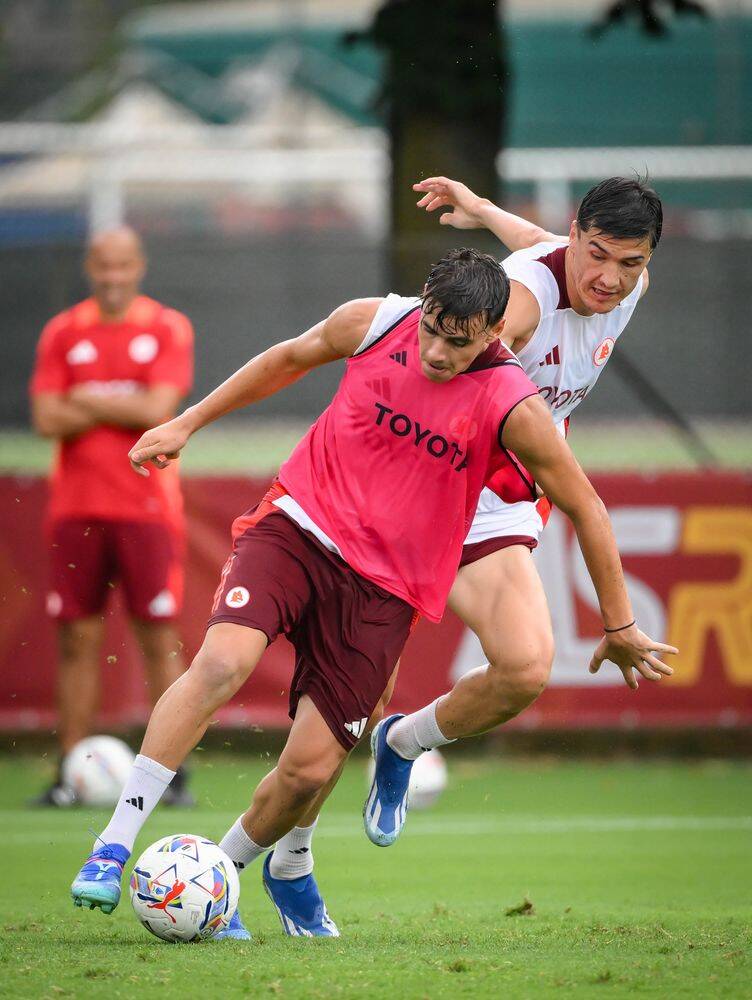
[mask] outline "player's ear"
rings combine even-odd
[[[489,328],[486,335],[488,341],[491,342],[500,338],[504,328],[506,321],[503,316],[494,326]]]
[[[571,222],[569,237],[570,243],[576,240],[579,234],[579,228],[576,219]]]

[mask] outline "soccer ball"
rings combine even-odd
[[[190,834],[175,834],[159,840],[144,851],[134,866],[130,882],[130,895],[133,908],[140,922],[155,936],[170,942],[188,942],[208,939],[227,926],[235,913],[239,897],[239,879],[233,863],[219,846],[204,837]]]
[[[87,805],[102,806],[116,804],[129,774],[135,757],[128,746],[120,740],[106,735],[84,738],[65,756],[62,766],[62,782],[71,788],[80,802]]]
[[[411,809],[427,809],[435,803],[446,788],[448,779],[447,767],[443,756],[438,749],[432,749],[423,753],[415,761],[412,768],[409,785],[408,802]],[[369,786],[373,779],[375,765],[371,759],[368,769],[368,776]]]
[[[446,788],[448,779],[447,768],[444,758],[438,749],[432,749],[423,753],[415,762],[411,771],[408,802],[411,809],[427,809],[435,803]]]

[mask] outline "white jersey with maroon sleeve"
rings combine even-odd
[[[530,339],[517,356],[525,371],[551,409],[553,418],[562,433],[566,434],[566,422],[573,411],[592,389],[610,357],[642,294],[644,278],[641,274],[634,290],[609,313],[583,316],[571,309],[566,287],[565,268],[566,242],[544,242],[511,254],[502,262],[509,279],[524,285],[535,296],[540,308],[540,320]],[[465,544],[474,545],[499,537],[523,536],[537,541],[544,524],[539,504],[525,501],[507,505],[487,487],[481,495],[477,511]]]

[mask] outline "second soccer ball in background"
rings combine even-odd
[[[445,759],[438,749],[433,749],[423,753],[414,763],[411,773],[409,788],[409,808],[414,809],[426,809],[434,805],[446,788],[448,779],[448,773]],[[374,763],[371,759],[368,768],[368,785],[373,781]]]

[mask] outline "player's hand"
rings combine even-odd
[[[447,206],[451,211],[443,213],[438,220],[443,225],[449,225],[459,229],[483,228],[483,224],[478,214],[478,210],[485,200],[476,196],[465,184],[443,177],[432,177],[413,185],[413,190],[426,193],[417,203],[417,207],[424,208],[428,213]]]
[[[181,417],[177,417],[145,432],[129,452],[129,459],[132,467],[139,475],[148,476],[149,472],[145,465],[150,462],[160,469],[166,468],[173,460],[177,459],[181,450],[187,442],[191,432]]]
[[[590,662],[589,669],[590,673],[597,673],[604,661],[608,660],[616,664],[622,672],[627,686],[634,690],[638,687],[635,671],[647,680],[658,681],[664,676],[672,676],[673,668],[663,663],[655,654],[678,654],[678,648],[653,640],[635,625],[631,627],[618,632],[606,633],[597,648]]]

